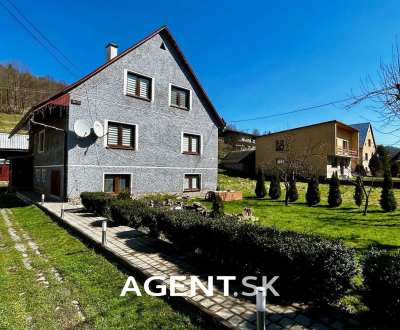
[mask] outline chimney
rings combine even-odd
[[[118,50],[117,52],[118,46],[118,45],[111,43],[110,43],[105,47],[107,50],[107,62],[109,61],[118,55]]]

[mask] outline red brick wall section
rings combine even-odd
[[[241,191],[228,191],[226,192],[216,192],[221,198],[224,201],[241,200],[242,200],[243,196],[243,192]]]

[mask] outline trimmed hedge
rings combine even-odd
[[[80,196],[82,203],[88,211],[92,212],[99,216],[103,216],[109,219],[111,216],[110,211],[111,205],[116,199],[115,197],[107,193],[101,192],[82,192]]]
[[[208,218],[198,213],[184,210],[167,210],[159,208],[152,208],[140,201],[119,201],[113,197],[111,208],[111,217],[116,222],[136,228],[140,226],[148,227],[154,236],[162,234],[175,245],[185,251],[195,251],[207,259],[222,264],[237,274],[254,275],[263,275],[269,278],[276,275],[281,278],[273,285],[284,300],[291,301],[299,301],[307,303],[323,303],[334,302],[341,298],[350,286],[350,282],[356,270],[354,249],[347,247],[340,239],[330,239],[320,236],[287,230],[280,230],[275,227],[269,227],[246,222],[239,222],[228,216],[213,218]],[[103,195],[98,195],[99,201],[86,197],[85,204],[90,209],[105,199]]]
[[[398,328],[400,320],[400,251],[393,253],[372,249],[363,257],[364,296],[364,302],[369,308],[372,319],[378,322],[381,328],[394,329]]]

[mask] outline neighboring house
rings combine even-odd
[[[335,120],[327,122],[306,126],[256,137],[256,167],[263,164],[266,161],[277,165],[285,163],[285,137],[291,136],[295,141],[293,144],[294,150],[298,150],[299,156],[310,144],[309,140],[313,144],[319,143],[320,147],[318,151],[319,157],[311,157],[306,161],[306,166],[311,172],[315,172],[318,176],[322,176],[330,178],[335,171],[338,172],[339,177],[344,178],[352,177],[351,168],[351,159],[358,158],[359,154],[359,130]]]
[[[244,150],[242,151],[231,151],[221,160],[220,165],[222,168],[232,170],[243,172],[249,174],[254,174],[255,164],[255,150]]]
[[[369,166],[369,161],[371,157],[376,151],[376,145],[375,141],[372,127],[371,123],[361,123],[357,124],[353,124],[349,126],[359,130],[359,158],[356,162],[362,164],[366,170],[366,171],[370,173]],[[355,168],[355,163],[354,161],[351,167]]]
[[[33,188],[37,191],[63,198],[78,198],[83,191],[103,191],[115,194],[125,188],[136,194],[172,192],[194,192],[215,190],[217,185],[218,141],[218,127],[225,125],[207,95],[168,29],[164,26],[117,56],[117,46],[111,43],[107,47],[107,62],[88,75],[57,93],[35,104],[11,132],[11,136],[23,129],[29,129],[30,138],[30,149],[33,156]],[[95,121],[100,121],[104,129],[104,136],[98,137],[93,134],[80,139],[74,131],[74,125],[78,120],[85,120],[93,127]]]
[[[244,132],[233,130],[225,128],[221,128],[220,130],[219,137],[220,141],[221,141],[232,146],[237,149],[243,150],[248,149],[255,149],[256,145],[256,139],[257,135],[252,134]]]
[[[0,133],[0,181],[9,181],[9,174],[10,170],[9,165],[9,161],[10,157],[16,157],[21,156],[28,155],[28,143],[29,135],[14,135],[10,140],[7,133]]]
[[[396,163],[398,166],[400,171],[400,152],[397,153],[393,156],[390,158],[389,163],[389,164],[394,163]]]

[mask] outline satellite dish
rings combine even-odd
[[[91,129],[89,124],[84,120],[77,120],[74,125],[74,130],[78,137],[86,137],[90,135]]]
[[[98,137],[102,137],[104,134],[103,126],[99,121],[95,121],[93,125],[93,130],[94,134]]]

